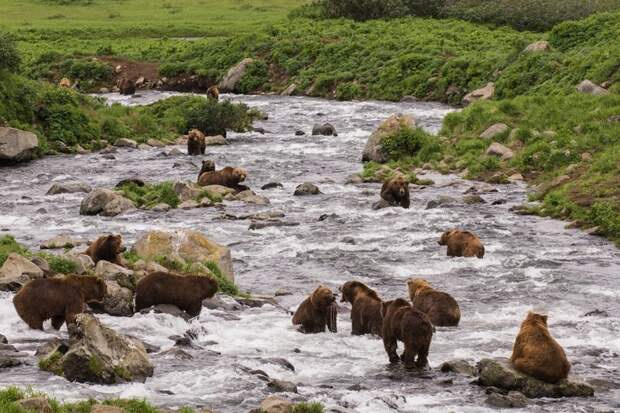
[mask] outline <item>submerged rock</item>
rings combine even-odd
[[[298,391],[296,384],[288,381],[275,379],[270,379],[267,384],[268,389],[273,392],[280,392],[297,393]]]
[[[469,363],[465,360],[461,359],[456,359],[454,360],[447,361],[441,364],[440,369],[441,372],[452,372],[464,375],[471,376],[476,376],[476,368]]]
[[[141,310],[140,313],[143,314],[147,314],[153,312],[156,314],[166,314],[184,319],[185,321],[189,321],[192,317],[190,316],[184,311],[180,309],[176,306],[168,304],[160,304]]]
[[[328,123],[321,124],[323,125],[316,124],[313,126],[312,135],[334,136],[338,136],[338,135],[335,128],[332,124]]]
[[[73,237],[67,234],[61,234],[41,243],[40,248],[43,249],[56,249],[73,248],[77,246],[83,245],[87,243],[87,241],[83,239]]]
[[[304,182],[296,187],[294,194],[294,196],[299,196],[316,195],[321,193],[318,187],[315,185],[309,182]]]
[[[523,408],[527,406],[528,400],[525,395],[519,392],[515,391],[511,391],[505,395],[500,393],[494,392],[490,393],[486,400],[486,403],[491,406],[499,408]]]
[[[277,182],[271,182],[266,184],[261,187],[262,190],[266,190],[278,188],[283,188],[283,186],[281,183]]]
[[[441,195],[436,199],[428,201],[427,206],[426,204],[426,209],[432,209],[440,207],[444,207],[453,206],[457,204],[459,202],[454,198],[449,196]]]
[[[136,209],[134,203],[130,200],[111,190],[105,189],[96,189],[88,194],[82,202],[80,206],[80,215],[92,215],[115,216],[132,209]]]
[[[47,195],[53,195],[70,193],[88,193],[92,191],[92,187],[86,183],[77,181],[78,182],[71,182],[59,184],[53,184],[46,194]]]

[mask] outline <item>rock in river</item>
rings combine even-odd
[[[38,145],[38,138],[34,133],[28,132],[13,128],[4,127],[0,127],[0,163],[6,162],[9,163],[26,161],[30,160],[35,156]]]

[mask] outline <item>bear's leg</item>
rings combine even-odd
[[[189,315],[193,318],[199,316],[201,312],[202,307],[202,303],[199,299],[198,301],[187,306],[183,309]]]
[[[44,320],[37,316],[33,316],[35,317],[31,317],[27,320],[24,320],[28,325],[31,329],[39,330],[43,331],[43,324]]]
[[[391,336],[387,336],[385,334],[383,338],[384,344],[384,346],[385,350],[388,355],[390,363],[396,363],[400,361],[400,359],[397,353],[397,342],[395,338]]]
[[[63,315],[59,316],[53,316],[52,319],[52,326],[55,330],[59,330],[62,326],[65,321],[65,316]]]
[[[406,343],[405,345],[405,349],[402,355],[401,354],[401,359],[403,362],[406,368],[410,369],[415,367],[415,358],[416,354],[414,350]]]
[[[428,366],[428,358],[430,343],[427,343],[420,348],[417,357],[416,367],[423,368],[427,366]]]
[[[72,303],[71,303],[66,307],[65,312],[64,318],[67,325],[75,323],[76,316],[84,311],[83,304],[82,302],[74,302]]]

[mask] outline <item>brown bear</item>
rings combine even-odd
[[[355,281],[348,281],[339,288],[342,295],[341,301],[351,303],[352,307],[351,313],[352,327],[352,335],[374,334],[382,337],[382,320],[381,311],[382,301],[376,292],[361,282]]]
[[[247,172],[243,169],[230,167],[226,167],[221,170],[203,173],[199,178],[198,183],[200,186],[219,185],[235,189],[237,192],[249,189],[248,187],[240,184],[242,182],[247,178]]]
[[[407,283],[409,294],[414,307],[427,315],[434,326],[458,326],[461,315],[459,306],[455,299],[447,293],[435,290],[430,285],[425,279],[409,279]]]
[[[106,235],[99,238],[88,247],[84,254],[90,256],[95,264],[102,260],[104,260],[118,265],[122,265],[121,254],[127,249],[122,246],[122,239],[120,235]]]
[[[479,237],[470,232],[457,229],[453,229],[443,233],[438,243],[440,245],[447,245],[447,256],[452,257],[477,257],[481,259],[484,257],[485,249]]]
[[[219,90],[217,86],[215,85],[212,86],[207,89],[206,95],[207,93],[207,98],[217,100],[215,101],[219,100]]]
[[[550,334],[547,325],[547,316],[529,312],[525,319],[522,323],[514,345],[511,360],[515,368],[523,373],[549,383],[555,383],[567,377],[570,370],[571,366],[562,347]]]
[[[156,305],[163,304],[173,305],[184,311],[192,317],[198,316],[201,312],[203,300],[214,296],[218,289],[218,284],[216,280],[208,276],[198,275],[181,275],[164,272],[154,272],[142,278],[138,283],[136,287],[136,293],[135,306],[137,311]]]
[[[406,209],[410,207],[410,197],[408,185],[408,182],[403,175],[398,175],[384,182],[381,191],[381,198],[386,201],[392,206],[400,206]]]
[[[204,160],[203,159],[201,168],[198,175],[198,179],[199,181],[201,175],[206,172],[214,172],[215,170],[215,162],[211,160]]]
[[[330,289],[326,286],[320,285],[313,293],[300,304],[292,319],[293,325],[301,325],[301,331],[305,333],[318,333],[325,332],[326,325],[331,332],[337,332],[337,305],[335,302],[335,297]]]
[[[53,329],[59,330],[64,323],[70,324],[75,322],[75,316],[83,312],[85,303],[96,301],[101,302],[106,294],[107,290],[104,280],[94,276],[80,276],[71,275],[61,278],[48,278],[32,280],[23,286],[14,297],[13,302],[18,315],[33,329],[43,330],[43,322],[51,317]]]
[[[426,315],[420,311],[414,308],[404,299],[398,299],[390,301],[383,302],[381,312],[383,319],[383,336],[384,346],[391,363],[396,363],[401,359],[407,368],[411,368],[415,367],[422,368],[428,366],[428,355],[433,333],[433,328],[430,321]],[[402,341],[404,344],[404,351],[400,359],[397,353],[397,341]]]
[[[187,145],[188,145],[188,155],[192,156],[203,155],[206,150],[206,139],[204,134],[200,130],[196,129],[189,130]]]
[[[118,81],[118,87],[121,95],[134,95],[136,91],[136,87],[135,82],[131,80],[126,78],[123,78]]]

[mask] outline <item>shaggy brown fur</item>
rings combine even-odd
[[[203,300],[214,296],[218,289],[218,282],[209,276],[180,275],[164,272],[154,272],[140,279],[136,287],[136,312],[155,305],[164,304],[174,305],[193,317],[198,316],[201,312]]]
[[[382,320],[381,311],[382,301],[376,292],[361,282],[355,281],[350,281],[343,284],[340,288],[342,295],[341,301],[351,303],[352,307],[351,313],[352,327],[352,335],[374,334],[382,337]]]
[[[400,206],[404,208],[410,208],[410,195],[407,180],[402,175],[398,175],[388,180],[383,185],[381,191],[381,198],[393,206]]]
[[[300,305],[294,315],[292,321],[293,325],[301,325],[303,333],[316,333],[325,332],[326,325],[330,332],[337,332],[337,323],[336,319],[337,311],[337,305],[335,302],[335,298],[332,292],[328,287],[321,285],[306,299]]]
[[[134,95],[136,91],[136,87],[135,82],[131,80],[126,78],[121,78],[118,83],[118,87],[120,91],[120,94],[125,95]]]
[[[43,322],[51,318],[53,327],[58,331],[65,322],[69,324],[75,322],[75,316],[84,311],[84,304],[93,301],[102,302],[107,290],[104,280],[93,276],[77,276],[71,275],[63,278],[49,278],[33,280],[24,285],[14,297],[13,302],[19,316],[33,329],[43,330]]]
[[[458,326],[460,320],[461,314],[459,306],[455,299],[447,293],[435,290],[430,285],[425,279],[409,279],[407,283],[409,294],[414,307],[427,315],[434,326]]]
[[[547,322],[547,316],[530,312],[522,323],[514,345],[511,360],[517,370],[523,373],[549,383],[555,383],[567,377],[570,370],[571,366],[562,347],[551,335],[548,329]]]
[[[192,156],[203,155],[206,150],[206,139],[204,134],[200,130],[196,129],[189,130],[188,139],[188,155]]]
[[[240,191],[248,189],[246,186],[239,184],[247,178],[247,172],[243,169],[230,167],[226,167],[221,170],[217,171],[203,173],[199,178],[198,183],[200,186],[217,185],[225,186]]]
[[[384,346],[391,363],[396,363],[401,359],[407,368],[418,367],[426,367],[428,364],[428,355],[433,333],[433,328],[427,316],[423,313],[415,309],[405,299],[398,299],[391,301],[383,302],[381,313],[383,317],[383,336]],[[397,356],[397,341],[403,341],[405,349],[401,357]]]
[[[199,180],[201,175],[206,172],[214,172],[215,170],[215,162],[211,160],[203,160],[202,163],[201,169],[199,172],[198,176],[198,180]]]
[[[483,258],[485,253],[485,249],[479,237],[470,232],[457,229],[453,229],[443,233],[438,243],[440,245],[447,245],[447,256],[454,257],[474,257]]]
[[[108,261],[118,265],[122,265],[121,256],[120,254],[124,252],[126,248],[122,246],[122,239],[120,235],[107,235],[99,238],[91,244],[84,254],[90,256],[95,264],[102,260]]]
[[[208,88],[206,93],[208,98],[214,99],[215,100],[219,100],[219,90],[217,86],[215,85]]]

